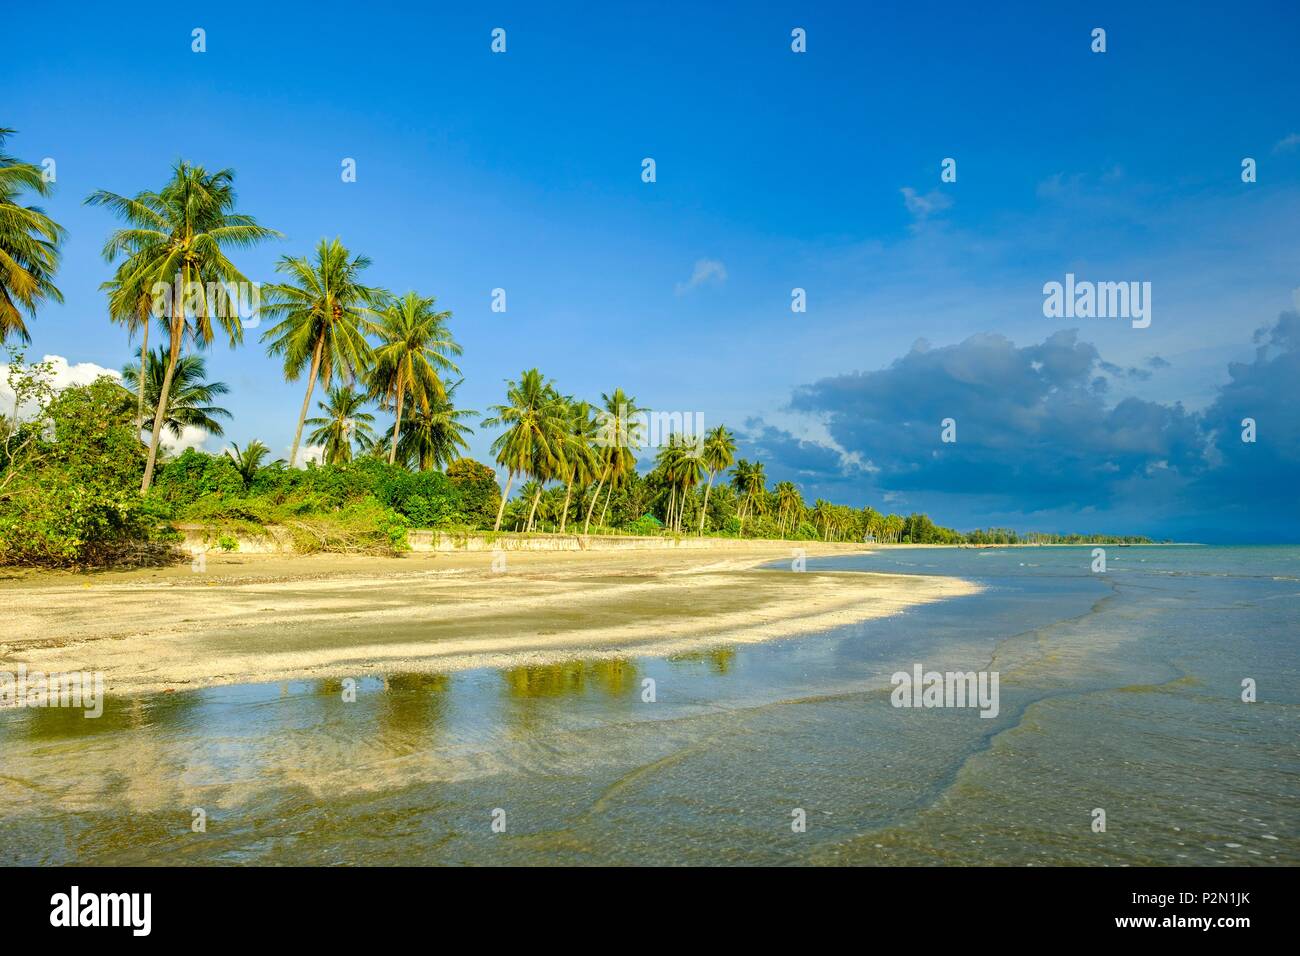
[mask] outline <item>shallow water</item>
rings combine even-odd
[[[981,582],[983,593],[824,633],[675,657],[572,662],[552,666],[361,679],[352,703],[338,681],[238,686],[109,701],[97,721],[65,709],[0,712],[0,863],[434,863],[1295,864],[1300,861],[1300,548],[1107,548],[1108,571],[1094,574],[1090,548],[951,550],[903,549],[808,562],[809,568],[955,574]],[[890,705],[890,675],[919,663],[927,670],[998,671],[1001,709],[993,720],[969,708],[901,709]],[[1257,702],[1241,701],[1243,677],[1258,684]],[[195,807],[206,813],[206,832],[192,832]],[[791,829],[796,808],[806,815],[806,832]],[[1097,808],[1105,810],[1106,832],[1092,829]]]

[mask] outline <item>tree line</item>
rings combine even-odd
[[[122,224],[110,233],[101,251],[113,274],[102,285],[109,319],[141,339],[133,363],[124,368],[118,393],[100,388],[96,397],[122,404],[129,393],[134,431],[145,446],[138,493],[148,494],[159,470],[162,437],[194,426],[218,437],[231,413],[217,404],[229,387],[207,380],[201,350],[221,338],[234,348],[244,341],[241,286],[257,287],[260,316],[273,322],[260,336],[267,355],[279,361],[285,380],[305,384],[288,459],[270,466],[297,467],[305,428],[309,445],[320,447],[322,468],[341,468],[365,458],[420,472],[445,471],[463,456],[476,412],[455,406],[460,347],[450,331],[451,312],[437,308],[436,298],[413,290],[400,294],[367,283],[371,259],[348,250],[339,239],[322,239],[310,255],[279,257],[276,282],[252,284],[229,256],[282,235],[238,208],[233,170],[211,171],[181,160],[160,188],[127,195],[97,189],[84,202],[111,211]],[[504,402],[492,407],[481,425],[500,430],[490,448],[506,479],[490,527],[522,531],[613,530],[638,533],[711,534],[809,540],[932,543],[1019,543],[1014,531],[977,531],[966,535],[936,525],[925,514],[897,515],[815,499],[810,505],[790,480],[769,487],[763,463],[737,458],[737,437],[723,425],[702,434],[673,433],[659,443],[643,475],[638,456],[648,453],[635,399],[617,387],[594,402],[563,393],[535,367],[507,382]],[[0,129],[0,340],[31,341],[26,323],[43,303],[62,301],[54,280],[65,231],[38,207],[22,205],[25,192],[48,197],[50,188],[38,167],[2,154],[9,129]],[[226,453],[234,470],[248,476],[264,466],[270,449],[256,440]],[[376,430],[372,407],[394,416],[391,428]],[[164,341],[150,349],[150,332],[155,326]],[[5,435],[18,432],[17,407]]]

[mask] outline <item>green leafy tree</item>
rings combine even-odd
[[[56,394],[48,393],[48,403],[36,410],[25,425],[35,442],[16,471],[10,462],[11,480],[0,485],[0,562],[62,566],[100,565],[133,557],[160,534],[160,516],[156,503],[136,491],[147,458],[129,405],[121,401],[121,384],[105,375],[89,385],[68,387]]]

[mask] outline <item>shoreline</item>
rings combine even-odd
[[[210,555],[201,574],[186,566],[80,575],[41,575],[0,586],[0,610],[8,624],[0,649],[0,670],[102,671],[109,694],[132,695],[221,685],[546,664],[565,659],[663,655],[806,634],[893,614],[921,604],[978,592],[979,586],[959,578],[850,571],[793,573],[760,569],[761,565],[792,558],[796,547],[811,557],[869,552],[872,546],[807,542],[755,542],[714,549],[508,552],[470,552],[410,554],[396,558],[344,555]]]

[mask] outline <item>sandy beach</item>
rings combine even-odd
[[[90,575],[13,573],[0,582],[0,613],[7,624],[0,645],[0,669],[13,671],[20,665],[45,672],[102,671],[110,693],[133,694],[222,684],[546,663],[566,658],[672,654],[716,645],[762,641],[888,615],[922,603],[973,593],[978,587],[959,578],[811,571],[799,574],[759,568],[762,564],[793,559],[792,544],[756,542],[741,548],[618,552],[513,552],[494,567],[492,553],[411,554],[396,558],[353,556],[210,555],[201,574],[187,566]],[[812,543],[800,543],[808,556],[862,552],[863,546]]]

